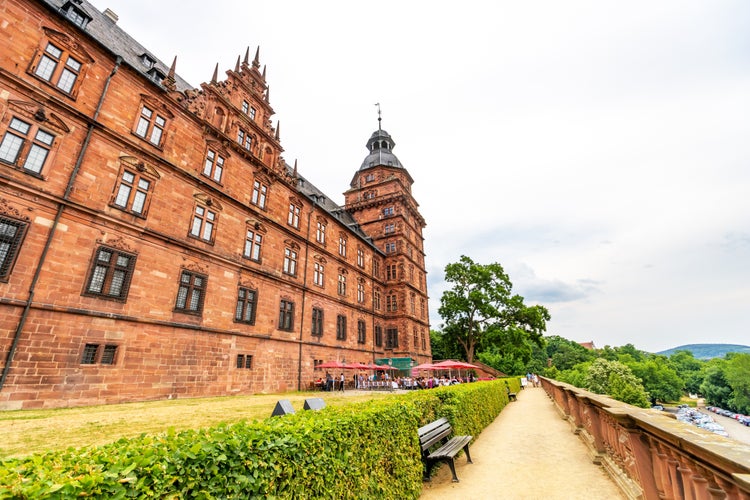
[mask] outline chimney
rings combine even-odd
[[[105,17],[106,17],[115,24],[116,24],[119,18],[119,16],[109,8],[106,8],[104,12],[103,13]]]

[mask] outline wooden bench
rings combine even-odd
[[[517,399],[517,394],[513,392],[511,392],[509,388],[506,388],[507,393],[509,402],[518,400]]]
[[[467,456],[467,462],[472,463],[471,457],[469,451],[469,446],[472,436],[458,436],[450,437],[453,431],[452,426],[446,418],[441,418],[418,429],[418,432],[424,465],[424,479],[430,481],[431,470],[434,464],[441,461],[447,462],[451,470],[453,478],[453,482],[459,482],[455,470],[454,457],[462,448]],[[433,446],[437,448],[432,450]]]

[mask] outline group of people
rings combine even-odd
[[[525,389],[528,385],[532,385],[534,387],[540,387],[540,383],[538,375],[534,373],[527,373],[525,377],[520,378],[521,389]]]
[[[472,374],[468,374],[466,377],[456,376],[434,375],[426,377],[391,377],[387,371],[370,375],[358,374],[354,375],[351,387],[355,389],[369,389],[375,387],[381,387],[385,385],[392,389],[404,389],[408,390],[419,389],[427,389],[464,383],[474,382],[478,379]],[[346,384],[346,379],[343,372],[338,376],[334,376],[329,372],[327,372],[324,379],[320,378],[314,383],[324,391],[344,391]]]
[[[315,382],[317,386],[320,386],[323,391],[333,391],[335,390],[344,391],[345,383],[345,378],[343,372],[334,380],[334,376],[330,372],[326,372],[325,379],[320,378]]]

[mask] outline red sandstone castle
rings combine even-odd
[[[393,153],[394,140],[380,128],[367,140],[368,155],[355,171],[341,207],[285,162],[257,51],[251,61],[249,52],[220,80],[217,69],[209,82],[194,88],[117,26],[117,16],[109,10],[102,13],[84,0],[6,0],[0,7],[0,286],[0,409],[56,407],[178,397],[210,396],[304,389],[322,373],[314,368],[323,361],[388,362],[402,369],[431,359],[422,228],[426,225],[411,194],[412,178]]]

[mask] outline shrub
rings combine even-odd
[[[367,498],[418,498],[422,485],[422,467],[417,432],[419,426],[440,417],[447,416],[458,433],[476,435],[497,416],[507,401],[503,382],[495,381],[454,386],[319,411],[309,411],[257,421],[129,439],[122,439],[109,445],[33,455],[27,458],[0,462],[0,498],[78,498],[86,496],[113,498]],[[513,390],[518,390],[516,378]]]

